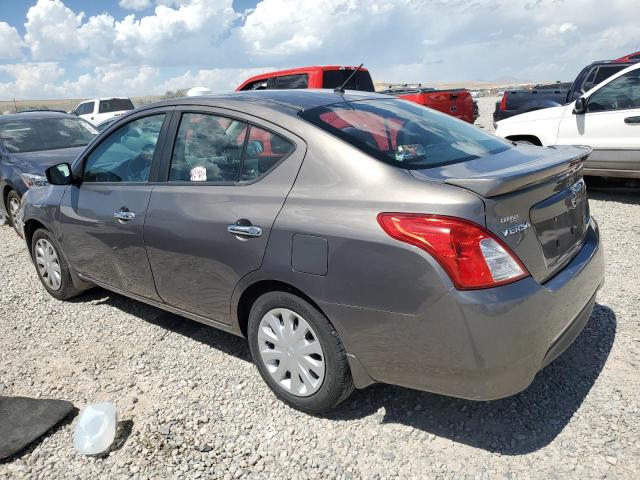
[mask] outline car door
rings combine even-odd
[[[594,150],[589,159],[589,168],[620,170],[640,170],[640,69],[635,69],[604,84],[597,90],[589,94],[585,114],[576,114],[573,110],[573,104],[569,105],[560,124],[558,134],[558,144],[581,144],[591,146]]]
[[[69,186],[64,195],[60,207],[60,226],[70,263],[81,276],[106,286],[151,299],[158,299],[143,240],[143,233],[146,211],[152,189],[151,180],[156,179],[158,160],[167,129],[170,112],[163,108],[142,112],[132,117],[127,123],[105,137],[84,154],[79,163],[74,166],[74,173],[82,177],[81,184]]]
[[[85,120],[93,124],[94,118],[94,114],[93,116],[95,105],[95,101],[91,101],[89,102],[85,102],[81,104],[77,107],[75,111],[76,115]]]
[[[175,138],[173,149],[166,149],[163,160],[166,183],[155,186],[150,199],[145,228],[145,240],[157,290],[163,301],[187,312],[224,323],[229,323],[231,294],[241,277],[260,268],[272,226],[292,186],[305,154],[306,146],[302,140],[275,125],[237,113],[231,114],[221,108],[175,111],[173,129]]]

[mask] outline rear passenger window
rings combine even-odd
[[[173,152],[169,180],[174,181],[208,182],[221,183],[237,182],[239,177],[241,158],[247,130],[247,123],[215,115],[194,113],[184,113],[182,117]]]
[[[279,163],[284,158],[290,154],[293,150],[294,146],[291,142],[276,134],[261,128],[255,126],[251,126],[244,160],[242,168],[241,181],[254,181],[265,175]]]
[[[182,117],[173,152],[169,177],[170,181],[204,182],[224,184],[255,181],[268,172],[282,159],[294,150],[294,144],[276,134],[255,126],[249,126],[246,122],[216,115],[195,113],[184,113]]]

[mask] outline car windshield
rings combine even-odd
[[[513,148],[510,143],[484,132],[473,126],[449,116],[407,101],[395,99],[377,99],[373,100],[350,101],[313,108],[299,113],[302,118],[349,143],[364,152],[390,164],[406,169],[422,169],[446,165],[481,158]]]
[[[60,149],[85,146],[99,133],[90,123],[78,118],[67,117],[69,118],[55,118],[19,119],[0,124],[0,136],[6,149],[12,153],[20,153]]]

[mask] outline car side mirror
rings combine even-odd
[[[577,114],[583,114],[586,112],[587,108],[587,99],[584,97],[580,97],[575,101],[574,108],[574,113]]]
[[[47,180],[50,184],[55,185],[70,185],[73,179],[71,167],[68,163],[62,163],[48,168],[45,172]]]

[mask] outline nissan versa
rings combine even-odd
[[[266,383],[286,403],[310,413],[334,408],[356,388],[383,382],[470,399],[497,399],[525,390],[539,370],[559,355],[578,335],[589,318],[603,277],[603,256],[596,222],[590,216],[581,167],[590,150],[571,146],[545,148],[515,145],[448,116],[400,99],[369,93],[321,91],[263,91],[165,101],[130,112],[102,132],[72,164],[59,164],[46,171],[50,186],[30,190],[23,203],[23,232],[41,282],[52,296],[66,300],[94,284],[247,338],[255,364]]]

